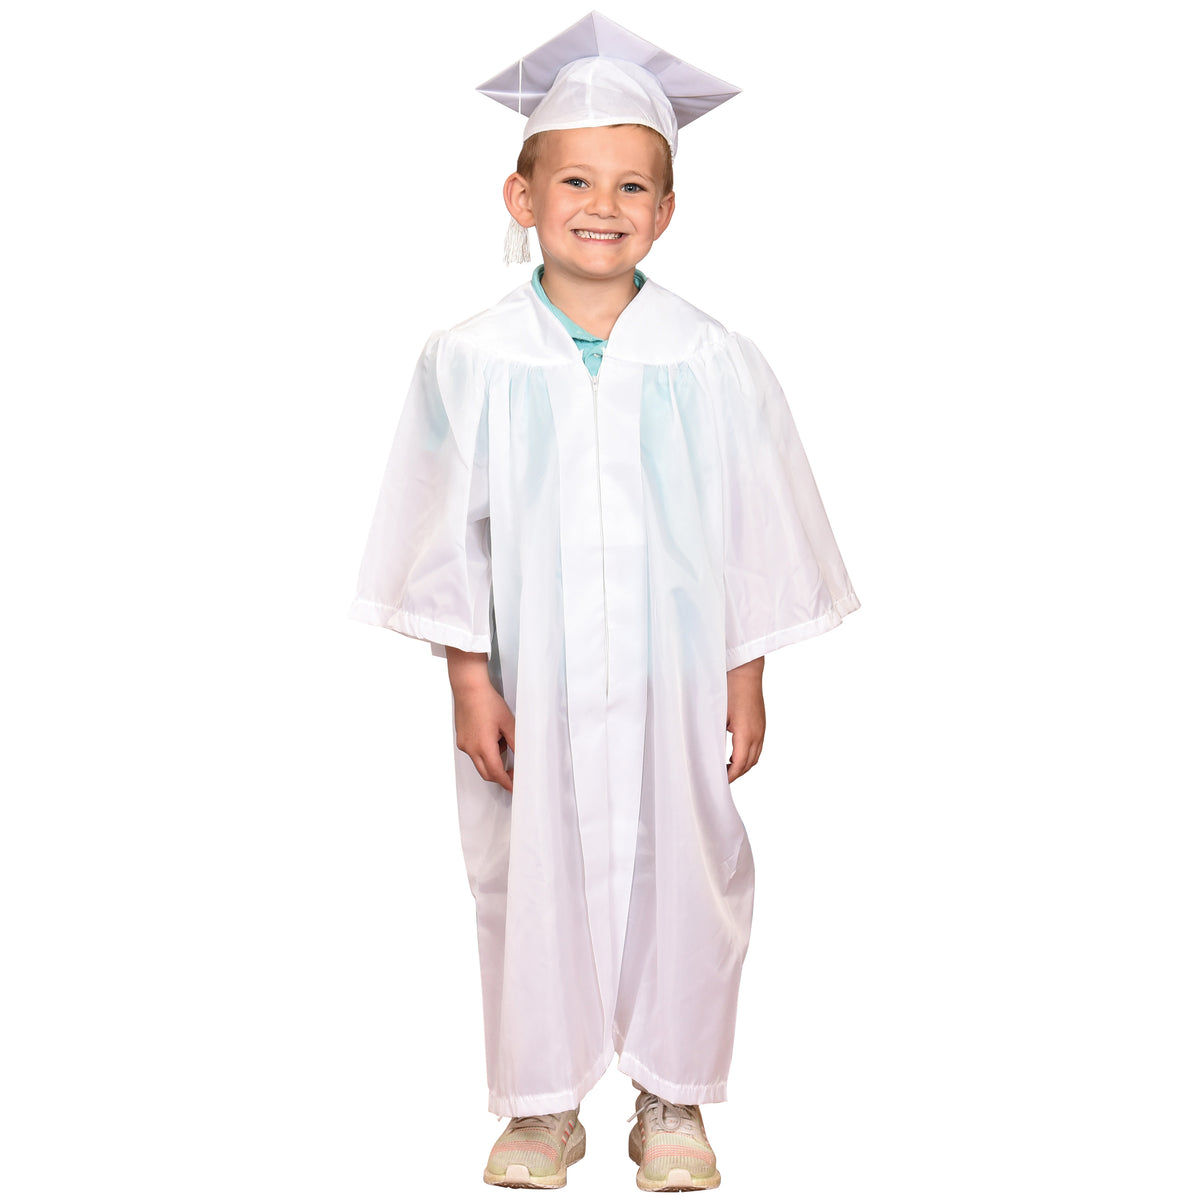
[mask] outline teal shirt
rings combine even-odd
[[[583,361],[591,375],[597,376],[608,339],[600,339],[587,332],[548,299],[541,282],[544,265],[540,263],[535,269],[532,280],[533,286],[538,296],[562,323],[575,342],[582,355]],[[646,280],[645,275],[635,268],[634,275],[635,286],[640,289]]]

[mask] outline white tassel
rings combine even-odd
[[[510,217],[510,223],[505,242],[504,253],[505,264],[522,263],[527,263],[531,261],[527,229],[519,224],[514,218]]]

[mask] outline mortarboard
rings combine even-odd
[[[544,130],[578,128],[629,123],[646,125],[664,136],[674,158],[678,147],[678,130],[739,93],[740,89],[689,64],[594,11],[475,89],[528,117],[522,140]],[[505,261],[529,262],[526,231],[513,220],[505,250]]]
[[[524,139],[541,130],[624,123],[633,115],[633,123],[647,124],[664,135],[674,155],[677,151],[677,131],[740,92],[739,88],[694,67],[594,11],[476,89],[528,118]]]

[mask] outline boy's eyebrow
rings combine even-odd
[[[561,166],[556,170],[560,171],[575,170],[592,171],[596,169],[589,164],[577,163],[579,164],[569,164]],[[653,177],[645,174],[635,169],[629,168],[620,173],[631,175],[654,182]]]

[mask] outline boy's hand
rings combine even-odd
[[[732,755],[727,769],[730,783],[750,769],[758,760],[761,753],[765,731],[765,705],[762,692],[762,676],[765,657],[758,657],[727,672],[727,730],[733,733]]]
[[[513,771],[503,768],[502,752],[506,745],[515,753],[515,719],[505,700],[494,688],[487,673],[487,655],[483,653],[469,653],[447,645],[447,666],[454,698],[454,717],[457,747],[471,758],[482,779],[498,783],[509,791],[513,791]]]

